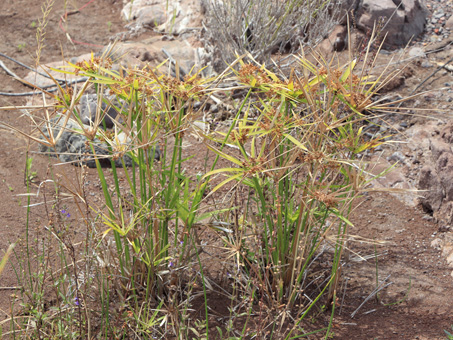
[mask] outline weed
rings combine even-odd
[[[18,52],[22,52],[26,47],[26,43],[19,43],[17,46],[17,50]]]
[[[37,173],[36,171],[32,171],[32,167],[33,159],[32,157],[27,157],[26,161],[25,178],[25,182],[33,183],[36,182],[37,177]]]
[[[8,248],[6,252],[3,256],[0,262],[0,276],[3,271],[9,258],[11,255],[15,246],[15,244],[11,244]]]

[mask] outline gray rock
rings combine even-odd
[[[420,66],[424,68],[429,68],[434,66],[429,62],[427,61],[423,61]]]
[[[436,11],[433,15],[433,17],[438,19],[442,18],[445,14],[444,10],[441,7],[440,9]]]
[[[136,20],[139,25],[151,27],[163,32],[170,32],[173,34],[181,34],[185,32],[201,29],[201,18],[202,6],[201,1],[187,0],[170,1],[166,0],[136,0],[127,2],[121,13],[122,18],[127,21]],[[155,23],[159,23],[156,27]]]
[[[166,16],[165,11],[157,6],[152,6],[148,7],[144,7],[138,14],[137,23],[139,26],[152,29],[160,25],[164,24],[166,20]]]
[[[388,161],[393,162],[399,162],[403,164],[405,163],[405,156],[401,153],[403,152],[398,151],[396,152],[394,152],[391,156],[387,158]]]
[[[117,62],[121,62],[125,69],[129,69],[137,68],[141,69],[146,66],[152,68],[157,66],[166,61],[168,57],[163,50],[167,51],[172,58],[179,64],[180,68],[186,71],[193,70],[195,72],[201,68],[201,64],[196,52],[196,48],[192,47],[187,40],[182,41],[177,39],[171,41],[165,40],[159,36],[155,36],[136,42],[125,42],[117,43],[114,49],[110,54],[111,59]],[[168,75],[168,63],[161,67],[157,74],[161,72]],[[104,53],[107,49],[111,50],[111,46],[104,48]],[[174,67],[171,67],[173,72]]]
[[[357,14],[358,19],[357,24],[359,28],[365,31],[373,29],[374,25],[378,23],[380,20],[384,20],[385,27],[381,33],[381,36],[388,34],[383,46],[395,47],[402,46],[407,44],[411,38],[416,37],[424,31],[426,19],[429,13],[424,3],[420,0],[361,0]]]
[[[96,167],[94,156],[88,140],[86,136],[82,134],[81,129],[77,122],[69,119],[62,134],[56,144],[54,149],[41,144],[39,146],[39,151],[46,154],[59,158],[62,162],[71,163],[78,166],[85,165],[91,168]],[[102,167],[110,167],[112,156],[107,144],[96,138],[92,143],[96,156]],[[60,115],[51,119],[53,137],[56,137],[64,126],[65,117]],[[122,159],[128,167],[132,166],[133,162],[132,158],[124,154],[121,161],[120,157],[114,160],[115,166],[122,167]],[[156,160],[160,160],[160,150],[158,145],[153,151]],[[49,133],[45,127],[40,129],[46,137],[49,137]]]
[[[103,123],[100,124],[100,127],[104,127],[104,122],[107,129],[113,128],[114,124],[113,120],[116,119],[119,113],[118,110],[127,112],[128,108],[127,104],[118,102],[115,96],[105,96],[101,103],[100,109],[98,109],[99,104],[98,101],[98,96],[95,94],[86,94],[81,97],[79,105],[80,115],[81,120],[84,124],[89,125],[95,122],[96,113],[100,111],[99,113],[103,119]]]
[[[410,57],[425,57],[426,55],[423,49],[424,48],[418,47],[414,47],[410,49],[409,53],[408,53]]]
[[[359,5],[360,1],[361,0],[339,0],[340,6],[339,14],[338,15],[339,19],[339,23],[343,25],[346,25],[348,20],[348,16],[349,16],[349,20],[352,24],[353,19],[352,17],[353,15],[356,11]]]

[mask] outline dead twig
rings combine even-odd
[[[361,308],[367,302],[374,296],[382,290],[389,286],[390,285],[394,283],[392,282],[390,282],[384,285],[385,282],[389,279],[390,275],[388,275],[379,285],[379,286],[374,289],[369,295],[360,305],[352,314],[351,312],[351,318],[354,318],[357,313]]]
[[[448,60],[448,61],[441,65],[424,80],[411,92],[409,96],[410,96],[413,94],[420,88],[432,77],[438,72],[442,69],[446,68],[446,67],[449,63],[453,62],[453,58],[452,58]]]

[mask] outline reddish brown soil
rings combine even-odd
[[[343,273],[346,283],[339,296],[341,309],[336,316],[333,329],[335,339],[445,339],[443,329],[449,329],[453,323],[453,287],[452,268],[448,268],[445,259],[440,256],[440,251],[431,246],[432,236],[438,229],[437,225],[427,220],[419,209],[406,206],[390,194],[379,193],[363,197],[363,202],[355,211],[352,219],[355,225],[349,233],[368,239],[382,240],[387,242],[376,249],[367,243],[351,242],[350,261]],[[25,138],[2,129],[0,144],[0,254],[4,252],[9,244],[24,239],[26,220],[25,198],[16,195],[27,191],[24,182],[25,154],[28,146]],[[36,46],[35,29],[32,24],[42,17],[42,0],[0,1],[0,51],[30,66],[34,65]],[[108,38],[114,34],[125,30],[119,16],[123,1],[107,0],[96,0],[81,11],[68,17],[65,29],[73,39],[91,44],[104,45],[108,43]],[[45,46],[41,55],[41,63],[61,60],[62,50],[67,58],[99,49],[87,45],[70,43],[58,25],[60,17],[64,12],[62,1],[57,1],[50,14],[50,19],[46,29]],[[10,316],[10,298],[14,291],[3,288],[18,286],[13,268],[9,264],[0,279],[0,322]],[[374,260],[358,261],[358,255],[365,257],[376,252],[383,255],[378,258],[378,279],[382,280],[387,277],[392,284],[380,293],[380,303],[373,298],[362,306],[353,319],[351,315],[376,286],[376,264]],[[18,110],[0,111],[0,122],[6,122],[24,130],[29,129],[29,123],[23,118]],[[8,76],[0,69],[0,92],[22,92],[30,90]],[[41,155],[33,155],[33,171],[37,172],[37,183],[46,178],[48,159]],[[33,208],[30,223],[32,230],[39,230],[46,221],[45,212]],[[25,98],[0,96],[0,106],[24,105]],[[0,58],[12,70],[22,77],[29,72],[10,61]],[[424,79],[433,69],[426,70],[414,64],[418,78]],[[81,7],[86,1],[68,1],[68,11]],[[190,161],[196,171],[196,164],[203,164],[203,154],[198,154]],[[77,169],[69,165],[58,168],[73,177]],[[90,171],[92,182],[91,189],[95,190],[96,182],[94,171]],[[314,321],[323,326],[322,316]],[[400,300],[404,301],[391,306],[384,306]],[[32,145],[30,150],[35,151],[37,146]],[[445,79],[434,82],[440,85]],[[221,305],[217,296],[215,304]]]

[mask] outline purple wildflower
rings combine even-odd
[[[76,296],[74,300],[75,305],[77,306],[81,305],[80,304],[78,297]]]

